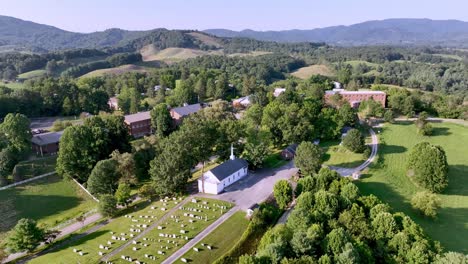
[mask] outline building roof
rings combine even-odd
[[[248,96],[243,97],[233,100],[233,103],[246,104],[250,104],[250,95]]]
[[[145,112],[141,112],[133,114],[127,115],[125,115],[125,122],[129,124],[132,123],[147,120],[151,119],[150,112],[151,111],[147,111]]]
[[[343,89],[332,89],[334,90],[329,90],[324,93],[328,94],[332,94],[332,95],[337,93],[345,95],[383,95],[381,94],[385,95],[385,92],[381,91],[347,91]]]
[[[247,160],[236,158],[232,160],[230,159],[210,170],[213,175],[220,181],[224,180],[224,179],[243,168],[248,166]]]
[[[293,144],[289,145],[286,149],[285,147],[285,150],[293,154],[297,153],[296,152],[296,150],[298,146],[297,144]]]
[[[201,104],[197,103],[197,104],[188,105],[171,109],[171,111],[172,111],[180,115],[181,116],[186,116],[197,112],[202,108]]]
[[[57,143],[59,142],[61,137],[63,133],[63,131],[59,131],[61,132],[51,132],[40,134],[34,135],[31,140],[33,144],[40,146],[42,146]]]

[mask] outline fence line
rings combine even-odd
[[[10,188],[23,184],[40,179],[48,176],[56,174],[55,170],[54,172],[52,172],[40,175],[32,178],[15,183],[2,187],[0,187],[0,190],[4,190]]]
[[[76,180],[72,178],[73,181],[83,190],[91,197],[97,202],[99,202],[99,200],[94,196],[82,185],[77,181]]]

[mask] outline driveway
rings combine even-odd
[[[234,203],[242,210],[245,210],[249,208],[253,205],[264,201],[272,194],[274,185],[278,180],[291,178],[297,171],[292,161],[278,168],[272,169],[261,169],[255,172],[251,172],[247,177],[225,188],[224,192],[218,195],[200,194],[196,196],[200,196],[218,199]]]
[[[337,171],[341,176],[347,176],[351,175],[355,172],[359,172],[363,170],[369,166],[374,160],[378,151],[378,138],[376,134],[373,129],[369,129],[369,132],[371,136],[372,141],[370,145],[371,147],[371,153],[368,159],[363,163],[361,165],[354,168],[344,168],[340,167],[330,166],[330,169]]]

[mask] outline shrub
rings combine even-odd
[[[414,195],[411,201],[411,204],[413,208],[420,211],[423,215],[434,218],[437,214],[437,209],[441,207],[440,206],[441,200],[435,194],[425,191],[421,192],[419,192]]]
[[[292,200],[293,191],[291,186],[289,182],[286,180],[279,180],[274,186],[274,196],[278,205],[281,209],[286,209],[288,205]]]

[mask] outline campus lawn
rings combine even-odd
[[[385,125],[380,136],[380,144],[378,163],[372,166],[367,174],[363,175],[362,180],[357,183],[364,194],[374,194],[392,206],[395,211],[401,211],[407,214],[420,224],[431,238],[440,241],[447,250],[457,251],[468,254],[468,187],[467,183],[468,177],[468,133],[468,127],[447,123],[431,123],[434,127],[434,136],[426,137],[417,134],[415,126],[409,122],[403,122],[392,125]],[[443,193],[438,195],[442,201],[442,206],[436,219],[425,218],[411,208],[410,201],[412,196],[422,189],[414,185],[405,174],[407,155],[414,145],[422,141],[426,141],[442,146],[446,153],[449,165],[449,185]]]
[[[246,218],[246,212],[238,211],[202,240],[196,247],[203,250],[199,252],[194,251],[193,248],[184,255],[183,258],[187,259],[193,264],[203,264],[212,263],[222,256],[234,246],[247,228],[249,222]],[[213,250],[209,250],[201,245],[203,243],[211,246]]]
[[[343,146],[340,146],[340,141],[329,141],[319,144],[325,150],[324,157],[324,165],[331,166],[341,167],[346,168],[353,168],[358,166],[362,164],[366,159],[362,153],[354,153],[350,151]]]
[[[42,225],[51,228],[56,226],[61,223],[74,218],[80,214],[85,213],[94,209],[96,204],[92,199],[73,182],[63,179],[55,174],[23,185],[0,191],[0,230],[0,240],[17,222],[20,218],[29,218],[37,220]]]
[[[171,200],[164,205],[161,201],[151,203],[146,201],[137,203],[127,210],[133,213],[127,213],[134,217],[130,218],[123,216],[118,217],[95,232],[88,235],[78,240],[60,247],[53,251],[29,262],[30,263],[44,264],[55,263],[98,263],[102,257],[97,253],[100,251],[104,253],[108,253],[131,240],[130,233],[130,228],[144,230],[145,228],[135,226],[138,224],[140,225],[145,224],[149,226],[165,215],[167,211],[173,208],[176,204]],[[122,237],[121,233],[125,233],[126,241],[112,239],[112,236]],[[72,251],[75,249],[82,251],[85,254],[82,256]],[[110,250],[99,249],[99,245],[108,246]],[[113,245],[108,245],[106,241],[111,241]],[[162,211],[160,208],[165,207],[168,210]],[[151,218],[140,218],[143,215]],[[136,236],[140,233],[132,233]],[[138,220],[138,222],[134,222],[131,220]],[[175,201],[179,203],[180,199]],[[155,209],[151,209],[154,205]]]
[[[145,235],[146,240],[142,239],[138,240],[136,245],[132,244],[109,260],[114,263],[128,263],[128,261],[122,259],[121,256],[131,257],[133,261],[137,261],[148,263],[161,263],[165,259],[175,252],[225,213],[232,207],[232,204],[227,202],[204,198],[197,198],[198,202],[195,204],[190,201],[181,207],[185,209],[180,208],[160,225],[162,229],[155,228]],[[184,213],[202,216],[202,220],[192,218],[188,216],[184,216]],[[160,234],[176,235],[176,238],[161,237]],[[147,254],[156,257],[156,260],[151,260],[144,255]],[[201,210],[203,212],[195,212],[187,210],[189,208]],[[217,206],[224,206],[227,208],[222,210]],[[164,255],[159,255],[158,251],[164,252]],[[194,219],[193,223],[189,223],[189,219]],[[185,230],[186,234],[181,234],[181,230]],[[207,206],[211,209],[204,209],[203,206]],[[190,240],[185,240],[186,236]],[[143,244],[147,244],[146,248]],[[134,246],[137,250],[133,250]],[[183,223],[184,227],[181,226]],[[205,219],[206,215],[207,221]]]

